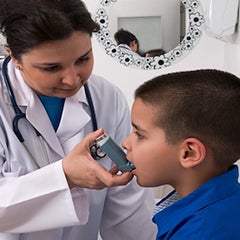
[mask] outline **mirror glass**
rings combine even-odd
[[[5,49],[5,45],[6,41],[5,43],[5,38],[3,37],[1,33],[0,34],[0,60],[4,58],[7,54]]]
[[[99,23],[101,30],[96,34],[98,40],[103,47],[106,53],[122,64],[132,67],[148,70],[160,69],[171,65],[178,61],[188,54],[196,45],[202,35],[204,22],[204,18],[201,3],[197,0],[109,0],[100,0],[99,6],[95,14],[95,21]],[[121,29],[126,30],[135,36],[138,46],[137,52],[130,44],[118,44],[115,38],[115,33]],[[154,55],[147,54],[151,50],[157,50]]]

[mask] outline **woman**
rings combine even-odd
[[[22,0],[0,1],[0,28],[7,41],[6,49],[10,57],[10,61],[4,61],[2,78],[0,84],[1,93],[0,112],[0,218],[0,239],[61,240],[66,239],[70,240],[79,239],[90,240],[97,239],[99,229],[103,239],[153,239],[156,232],[155,227],[148,223],[151,217],[152,197],[150,193],[138,187],[135,180],[129,182],[132,178],[132,173],[116,174],[117,170],[110,159],[105,157],[96,162],[89,154],[89,149],[95,138],[103,133],[102,129],[90,134],[93,130],[94,117],[91,111],[91,104],[85,91],[86,81],[90,91],[97,118],[97,124],[120,144],[130,129],[130,122],[128,106],[126,100],[120,90],[107,81],[92,74],[93,64],[93,56],[91,42],[91,36],[93,32],[98,31],[98,26],[91,18],[83,3],[78,0]],[[13,108],[13,94],[15,97],[17,106],[26,117],[19,120],[15,118],[18,109]],[[10,86],[7,87],[6,75],[8,76]],[[112,186],[128,184],[126,186],[112,187]],[[111,115],[108,114],[111,107]],[[10,87],[13,93],[9,92]]]

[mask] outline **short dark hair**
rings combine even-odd
[[[134,34],[126,30],[122,29],[118,30],[114,35],[114,38],[117,44],[128,44],[126,45],[130,46],[130,43],[134,41],[139,45],[139,44],[138,40]]]
[[[146,52],[145,53],[145,57],[147,54],[149,58],[150,57],[158,56],[162,55],[166,53],[163,49],[152,49],[150,50]]]
[[[165,131],[167,140],[170,144],[174,144],[181,140],[191,137],[197,138],[210,148],[216,162],[220,166],[230,166],[240,158],[240,112],[239,108],[240,104],[240,79],[231,73],[213,69],[204,69],[202,70],[196,70],[172,73],[159,76],[151,80],[146,82],[136,89],[135,94],[135,98],[140,98],[144,103],[153,107],[156,111],[154,122]]]
[[[0,0],[0,30],[6,38],[7,44],[10,48],[14,57],[20,59],[22,54],[26,53],[32,48],[45,42],[67,38],[75,31],[81,31],[89,33],[91,35],[99,30],[99,25],[92,20],[91,16],[83,2],[79,0],[4,0]]]

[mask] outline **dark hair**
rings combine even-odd
[[[128,44],[126,45],[130,46],[130,43],[134,41],[137,43],[137,44],[139,48],[139,42],[135,35],[128,31],[123,29],[118,30],[114,35],[114,38],[117,44]]]
[[[7,44],[10,48],[14,57],[20,59],[22,54],[26,53],[32,48],[45,42],[68,38],[74,31],[80,31],[89,33],[91,35],[99,30],[99,25],[92,20],[91,16],[83,2],[79,0],[5,0],[0,0],[0,30],[6,38]]]
[[[163,49],[152,49],[148,51],[145,53],[146,58],[147,57],[151,57],[158,56],[162,55],[166,53]]]
[[[146,82],[135,91],[135,98],[140,98],[145,104],[153,106],[156,111],[154,122],[160,127],[163,128],[166,134],[167,141],[171,144],[175,144],[179,141],[190,137],[194,137],[198,139],[211,149],[214,159],[219,166],[229,166],[240,158],[240,112],[239,108],[240,104],[240,80],[234,75],[223,71],[217,70],[206,69],[204,70],[198,70],[172,73],[163,75]]]

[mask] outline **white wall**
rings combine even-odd
[[[0,57],[6,54],[5,47],[5,39],[2,35],[1,33],[0,36]]]
[[[118,86],[126,94],[130,107],[133,101],[133,93],[136,88],[145,81],[157,75],[158,75],[170,72],[206,68],[214,68],[229,71],[239,76],[240,76],[240,69],[239,65],[240,61],[240,35],[236,34],[226,42],[210,37],[205,32],[197,45],[192,51],[192,52],[179,62],[169,67],[158,70],[149,70],[151,71],[137,69],[124,66],[106,54],[94,36],[93,37],[93,47],[95,58],[95,63],[94,72],[108,79]],[[99,2],[91,0],[84,0],[90,12],[94,15],[96,10],[99,6]],[[168,187],[161,187],[154,190],[157,197],[161,197],[167,191],[169,191]],[[200,0],[203,7],[204,13],[206,6],[207,0]],[[149,2],[146,0],[146,5]]]

